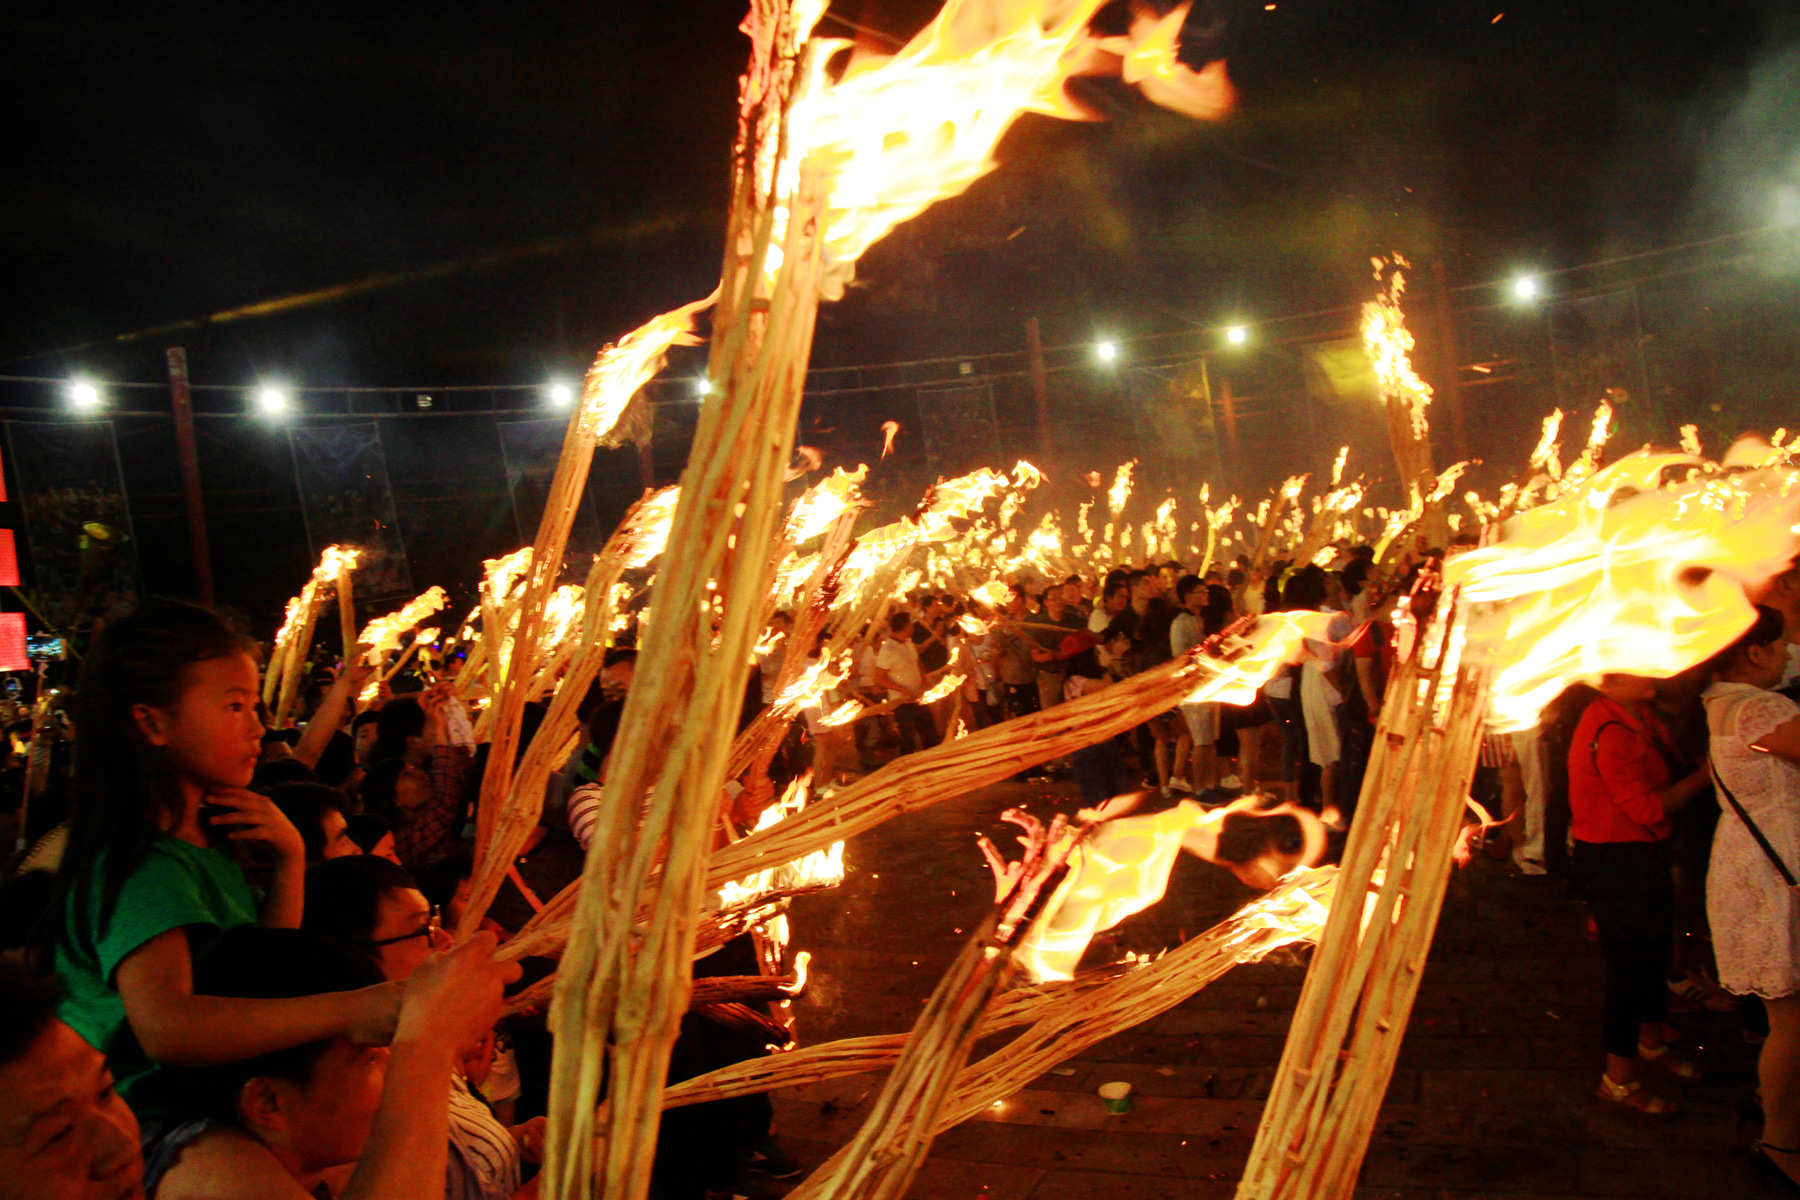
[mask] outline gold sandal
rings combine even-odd
[[[1661,1071],[1672,1079],[1685,1083],[1694,1083],[1702,1078],[1703,1073],[1698,1065],[1690,1061],[1681,1059],[1671,1054],[1667,1045],[1651,1048],[1639,1043],[1639,1060]]]
[[[1666,1117],[1676,1115],[1680,1110],[1673,1101],[1645,1090],[1637,1080],[1620,1084],[1603,1075],[1598,1095],[1602,1099],[1625,1110],[1652,1117]]]

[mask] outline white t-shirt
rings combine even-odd
[[[1177,657],[1186,653],[1202,640],[1202,632],[1199,620],[1192,612],[1184,610],[1176,615],[1170,627],[1171,655]]]
[[[904,693],[889,689],[887,699],[895,701],[910,701],[916,699],[916,693],[923,691],[923,678],[919,663],[917,649],[910,640],[889,637],[882,645],[876,657],[876,665],[896,682],[910,689],[911,693]]]

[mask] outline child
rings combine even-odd
[[[60,881],[64,922],[53,960],[67,992],[58,1014],[108,1059],[122,1096],[152,1126],[169,1115],[157,1096],[158,1064],[218,1065],[343,1035],[360,1044],[382,1044],[392,1035],[401,990],[392,983],[293,999],[240,999],[194,994],[193,965],[224,933],[246,926],[297,928],[302,914],[305,849],[300,835],[269,799],[246,790],[259,753],[262,730],[256,711],[259,675],[248,644],[207,610],[179,602],[150,601],[103,632],[88,656],[80,689],[74,811]],[[259,865],[260,888],[246,876],[245,860]]]

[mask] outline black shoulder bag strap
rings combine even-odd
[[[1713,781],[1726,798],[1739,818],[1760,846],[1790,889],[1800,886],[1793,874],[1755,822],[1750,817],[1724,781],[1708,752],[1708,761],[1712,768]]]

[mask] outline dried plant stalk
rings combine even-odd
[[[1025,858],[1006,865],[999,904],[987,914],[935,988],[869,1114],[852,1143],[809,1177],[793,1195],[832,1200],[899,1200],[906,1193],[939,1130],[936,1119],[979,1035],[992,1000],[1013,978],[1015,951],[1043,916],[1050,896],[1064,877],[1068,857],[1086,830],[1068,836],[1067,818],[1058,815],[1049,826],[1023,819]]]
[[[1176,704],[1215,673],[1214,660],[1192,652],[1093,693],[1043,711],[1002,722],[953,741],[901,757],[829,797],[815,800],[798,814],[716,852],[706,882],[713,887],[795,859],[870,829],[897,815],[921,809],[1002,780],[1028,768],[1109,738]]]
[[[531,666],[535,663],[547,605],[562,567],[567,540],[589,473],[602,413],[592,394],[596,372],[590,371],[582,396],[571,416],[534,543],[532,557],[520,603],[518,627],[514,635],[507,678],[496,681],[495,696],[483,717],[487,726],[476,733],[489,735],[489,756],[480,789],[476,817],[475,859],[479,865],[496,856],[495,834],[511,788]],[[504,638],[505,626],[488,630],[484,619],[484,640]],[[459,932],[465,935],[476,927],[465,920]],[[475,919],[485,914],[486,902]],[[500,653],[497,640],[492,653]],[[515,846],[506,856],[518,853]]]
[[[1005,721],[938,746],[898,758],[829,797],[817,798],[798,814],[713,852],[704,885],[709,889],[794,860],[875,827],[896,816],[930,807],[1129,729],[1177,703],[1218,672],[1218,662],[1194,651],[1109,687],[1043,711]],[[502,950],[503,956],[554,955],[566,940],[582,883],[579,879],[562,890]]]
[[[1468,786],[1476,763],[1488,690],[1488,669],[1458,664],[1459,614],[1453,595],[1440,600],[1437,630],[1393,674],[1341,873],[1341,894],[1370,896],[1367,906],[1341,905],[1332,913],[1308,973],[1277,1074],[1237,1196],[1241,1200],[1347,1197],[1353,1188],[1405,1031],[1445,889]]]
[[[1000,913],[990,913],[940,980],[856,1138],[789,1195],[810,1200],[898,1200],[905,1195],[938,1132],[936,1119],[975,1043],[989,1002],[1012,975],[1012,943],[1000,935]]]
[[[339,613],[342,651],[346,664],[350,661],[356,650],[357,638],[353,592],[352,567],[340,563],[335,582]]]
[[[305,664],[307,649],[312,641],[320,605],[318,597],[319,586],[316,580],[309,578],[300,595],[301,617],[300,627],[278,651],[280,666],[280,681],[274,719],[276,728],[285,728],[292,714]]]
[[[772,281],[764,274],[777,214],[758,164],[769,154],[779,161],[790,87],[799,69],[806,32],[779,0],[759,0],[751,15],[755,56],[744,81],[744,122],[738,146],[736,190],[709,364],[712,392],[702,408],[658,583],[657,614],[639,651],[638,682],[629,693],[611,760],[550,1018],[555,1040],[543,1189],[547,1200],[577,1200],[597,1191],[613,1200],[641,1200],[648,1188],[668,1059],[690,991],[690,962],[707,856],[719,817],[726,754],[764,599],[771,584],[784,485],[818,305],[824,196],[816,173],[805,169],[788,207],[780,270]],[[609,1090],[602,1130],[595,1117],[604,1056]]]
[[[490,843],[477,859],[469,899],[457,934],[464,936],[476,929],[496,896],[509,864],[541,817],[545,791],[551,774],[570,756],[580,731],[579,707],[602,667],[614,610],[613,592],[643,534],[641,522],[665,492],[656,492],[641,498],[627,513],[591,565],[585,587],[585,609],[582,629],[569,641],[566,672],[529,747],[508,779],[504,806],[491,823]],[[521,669],[512,674],[524,691],[535,692]],[[489,773],[498,769],[490,759]],[[521,665],[515,653],[514,668]]]
[[[830,615],[836,597],[838,572],[856,543],[850,534],[859,510],[853,507],[833,522],[829,528],[788,637],[776,685],[777,697],[798,678]],[[763,775],[800,708],[770,705],[733,741],[725,774],[731,780],[748,773]]]
[[[941,1130],[1021,1088],[1059,1062],[1174,1007],[1240,963],[1257,961],[1281,946],[1317,939],[1332,893],[1336,869],[1328,867],[1295,873],[1266,895],[1206,932],[1142,966],[1093,970],[1073,980],[1017,989],[997,999],[980,1026],[978,1038],[1023,1025],[1031,1026],[1019,1038],[963,1069],[938,1124]],[[884,1069],[897,1060],[910,1034],[901,1033],[835,1041],[728,1066],[668,1087],[664,1094],[665,1108],[707,1102]]]

